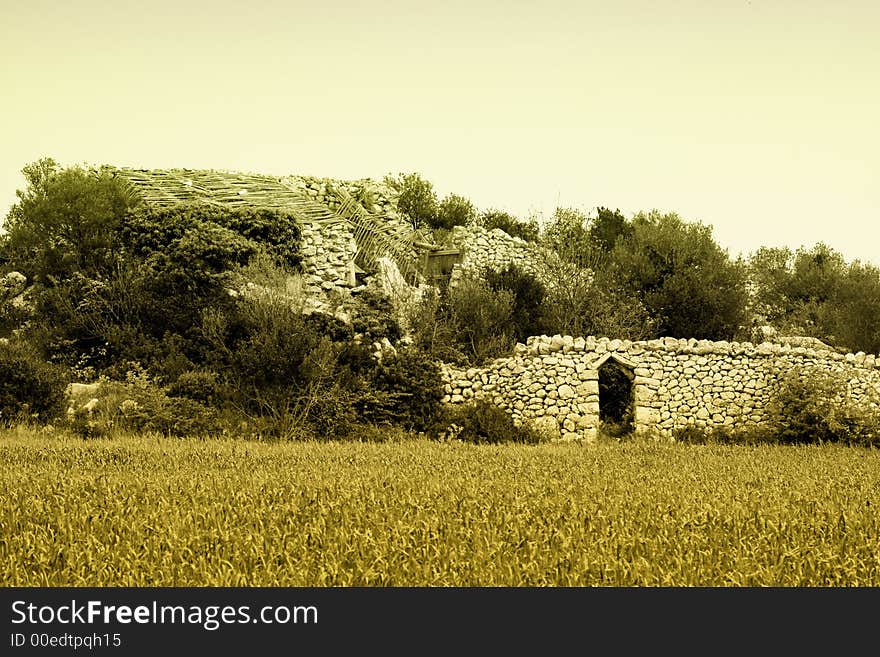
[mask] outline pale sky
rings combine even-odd
[[[880,264],[880,127],[880,3],[876,0],[621,0],[561,0],[373,1],[264,1],[0,0],[0,213],[5,214],[22,184],[21,167],[47,155],[66,165],[82,163],[153,168],[182,167],[343,178],[382,178],[386,173],[417,172],[432,182],[440,196],[453,192],[470,198],[478,208],[500,207],[524,218],[534,211],[548,216],[557,205],[589,210],[602,204],[626,213],[656,209],[713,226],[715,239],[734,256],[763,246],[810,246],[822,240],[846,256]]]

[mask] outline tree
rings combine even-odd
[[[820,242],[810,249],[801,248],[794,252],[787,248],[760,248],[748,260],[748,274],[751,287],[752,305],[757,321],[765,322],[785,332],[828,339],[829,335],[840,331],[840,327],[832,328],[834,321],[830,319],[839,300],[842,288],[848,276],[847,266],[842,256],[825,244]]]
[[[439,204],[437,214],[431,226],[432,228],[451,229],[455,226],[464,226],[472,223],[476,220],[477,214],[476,210],[472,203],[467,199],[461,196],[454,194],[449,194]]]
[[[414,229],[425,227],[433,227],[438,213],[438,203],[436,194],[433,189],[433,184],[424,179],[417,173],[405,174],[401,173],[396,177],[387,174],[384,181],[399,194],[397,204],[398,210],[410,219]]]
[[[844,345],[850,350],[876,354],[880,352],[880,270],[875,266],[857,261],[850,264],[837,288],[836,297],[823,317],[826,336],[833,343]]]
[[[604,267],[607,261],[607,252],[592,239],[591,232],[591,225],[592,219],[586,212],[573,208],[567,208],[557,207],[543,233],[542,240],[544,246],[553,251],[563,260],[578,267],[595,271]]]
[[[640,213],[633,218],[630,233],[618,240],[611,254],[609,273],[611,280],[641,300],[651,316],[658,321],[658,335],[719,340],[732,338],[745,321],[746,298],[746,279],[744,265],[738,261],[732,261],[713,239],[710,228],[700,223],[685,223],[676,213],[664,214],[654,211],[647,214]]]
[[[61,169],[52,158],[44,158],[22,168],[27,184],[26,189],[17,191],[18,201],[10,210],[5,220],[7,257],[11,266],[43,283],[48,279],[61,280],[76,272],[86,275],[109,271],[115,265],[119,247],[115,232],[128,210],[138,202],[123,182],[107,172],[76,167]]]
[[[589,228],[587,232],[588,241],[595,247],[606,253],[611,252],[619,238],[626,236],[630,233],[630,226],[618,209],[613,211],[604,207],[599,207],[595,217],[590,219]]]

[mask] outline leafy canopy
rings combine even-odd
[[[715,340],[731,339],[745,321],[746,295],[745,265],[738,261],[732,261],[714,240],[710,228],[700,223],[687,223],[674,213],[651,212],[637,214],[632,220],[629,233],[618,239],[612,252],[609,267],[610,277],[626,291],[638,297],[658,323],[658,334],[663,336],[686,337]]]

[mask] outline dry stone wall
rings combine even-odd
[[[356,285],[354,262],[357,246],[349,225],[342,221],[329,223],[306,223],[302,225],[302,244],[304,292],[311,297],[321,297],[333,292],[345,293]]]
[[[449,242],[462,251],[462,260],[453,269],[450,280],[450,286],[454,287],[461,279],[470,275],[478,275],[484,269],[499,271],[511,264],[515,264],[522,270],[533,275],[547,286],[552,287],[554,282],[559,277],[553,274],[556,268],[572,268],[561,261],[556,254],[537,245],[512,236],[497,228],[490,230],[474,225],[467,226],[455,226],[450,233]]]
[[[351,181],[303,176],[291,176],[283,179],[286,183],[301,190],[306,195],[336,212],[341,206],[341,201],[332,191],[337,188],[342,189],[363,205],[364,209],[390,223],[409,227],[409,222],[397,210],[397,193],[385,183],[371,179],[363,179]]]
[[[635,424],[637,433],[654,430],[669,437],[675,429],[691,425],[708,428],[730,425],[743,426],[760,424],[766,417],[766,406],[778,380],[790,369],[798,366],[842,373],[849,377],[849,392],[856,401],[876,407],[880,392],[880,358],[862,353],[842,354],[826,349],[789,343],[714,342],[668,338],[646,341],[536,336],[517,346],[512,357],[498,359],[484,367],[466,369],[444,365],[445,403],[460,404],[484,397],[510,412],[516,422],[529,422],[555,439],[593,441],[600,421],[599,370],[611,359],[632,372]]]

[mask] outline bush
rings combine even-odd
[[[361,333],[367,341],[373,342],[386,338],[392,342],[398,341],[403,334],[399,323],[395,317],[395,307],[389,297],[373,287],[367,287],[355,297],[352,309],[352,327],[355,333]]]
[[[94,438],[111,436],[118,431],[157,433],[167,437],[183,437],[202,436],[222,432],[222,423],[216,410],[194,400],[168,396],[164,390],[155,386],[146,387],[129,383],[103,381],[96,398],[98,402],[94,409],[84,405],[68,411],[66,425],[74,433],[84,438]]]
[[[455,407],[448,411],[447,423],[454,437],[465,442],[476,443],[513,443],[536,444],[543,441],[541,436],[527,425],[517,426],[509,414],[486,399],[478,399],[473,403]]]
[[[478,364],[487,360],[510,352],[514,344],[512,319],[513,315],[513,294],[508,290],[493,290],[482,280],[475,278],[465,278],[444,294],[432,293],[425,294],[408,318],[413,334],[414,344],[433,359],[464,364]]]
[[[518,237],[529,242],[536,242],[539,238],[539,227],[537,221],[533,220],[526,222],[521,221],[512,215],[503,211],[493,209],[484,212],[479,216],[478,223],[487,230],[499,229],[513,237]]]
[[[22,327],[33,318],[33,310],[26,305],[16,306],[8,301],[4,302],[0,299],[0,337],[5,338],[11,337],[16,330]]]
[[[225,270],[246,262],[255,252],[264,251],[288,268],[295,269],[300,265],[301,230],[295,217],[282,209],[231,208],[205,204],[181,204],[165,208],[144,207],[130,213],[120,231],[123,243],[137,256],[145,258],[152,254],[172,252],[195,256],[203,267],[214,272]]]
[[[220,403],[224,396],[222,386],[215,372],[208,370],[193,370],[182,372],[175,382],[168,387],[168,396],[193,400],[209,406],[214,406]]]
[[[880,446],[880,412],[877,397],[859,402],[852,395],[848,378],[843,374],[803,368],[794,368],[780,381],[767,406],[769,434],[777,441],[789,444],[836,442],[852,444]]]
[[[60,414],[64,400],[67,375],[61,367],[44,362],[29,346],[16,341],[0,343],[0,423],[7,423],[23,419],[35,419],[39,421],[46,421]]]
[[[6,217],[6,255],[11,266],[40,283],[62,280],[78,271],[88,275],[106,271],[117,263],[120,245],[117,231],[129,209],[136,206],[138,202],[125,183],[106,172],[74,167],[62,169],[52,158],[45,158],[27,166],[22,170],[28,187],[17,192],[18,200]]]
[[[480,280],[465,278],[454,288],[448,292],[447,304],[440,310],[452,327],[452,333],[459,349],[467,362],[478,364],[507,353],[511,350],[514,344],[512,325],[514,306],[514,295],[508,290],[493,290],[486,284]]]
[[[414,348],[400,348],[395,355],[385,355],[369,374],[367,381],[368,389],[364,391],[358,403],[361,419],[376,424],[397,424],[408,430],[425,431],[434,425],[441,411],[441,402],[444,392],[439,367],[429,356]]]
[[[467,199],[455,194],[450,194],[441,201],[438,207],[437,215],[431,226],[433,228],[450,230],[455,226],[464,226],[474,222],[476,219],[476,210],[471,202]]]
[[[664,214],[655,211],[648,214],[639,214],[634,217],[627,233],[618,238],[611,252],[607,272],[616,287],[639,299],[658,323],[657,332],[659,336],[691,337],[713,340],[730,340],[746,322],[745,312],[747,299],[745,268],[741,261],[735,261],[713,240],[711,228],[699,223],[687,223],[674,213]]]
[[[515,339],[524,343],[528,336],[544,334],[546,328],[543,318],[543,304],[546,294],[545,286],[533,275],[520,269],[516,264],[512,263],[500,271],[487,270],[484,275],[487,283],[491,289],[496,291],[505,290],[512,294],[511,328]]]
[[[409,218],[414,229],[434,226],[438,211],[437,197],[430,182],[421,178],[418,173],[405,174],[401,173],[395,177],[389,175],[384,178],[385,183],[398,193],[397,208],[405,216]]]

